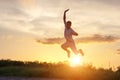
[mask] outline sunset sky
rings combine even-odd
[[[61,61],[62,62],[68,60],[65,51],[62,50],[60,46],[64,41],[63,36],[64,30],[63,17],[63,13],[65,9],[70,9],[68,13],[67,14],[67,20],[71,20],[72,22],[72,27],[77,33],[78,31],[79,36],[75,37],[76,45],[79,50],[79,48],[83,49],[83,50],[85,54],[84,59],[84,63],[88,63],[98,67],[104,67],[106,68],[111,67],[115,67],[119,65],[120,65],[120,0],[0,0],[0,59],[10,59],[15,60],[32,61],[39,60],[37,61],[57,62]]]

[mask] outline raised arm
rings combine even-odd
[[[63,20],[66,27],[66,12],[70,10],[68,9],[64,11]]]

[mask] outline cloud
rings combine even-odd
[[[47,39],[36,39],[36,42],[44,44],[61,44],[64,40],[64,38],[49,38]]]
[[[75,39],[75,42],[78,43],[89,43],[93,42],[91,43],[95,42],[99,43],[104,42],[109,42],[107,43],[114,42],[120,39],[119,37],[116,37],[108,35],[106,36],[107,35],[102,35],[96,34],[92,36],[79,38]],[[46,38],[48,39],[45,38],[43,39],[36,39],[36,42],[44,44],[60,44],[64,42],[66,40],[63,38]]]
[[[11,15],[16,16],[20,15],[24,15],[24,14],[20,9],[19,4],[17,0],[0,0],[0,15],[3,14],[5,14],[9,16]],[[12,18],[12,17],[11,16],[11,18]]]
[[[4,26],[2,27],[0,27],[0,39],[6,40],[7,39],[15,39],[20,37],[21,38],[29,38],[27,37],[32,38],[33,38],[34,35],[29,33],[24,32],[17,30],[5,28]]]
[[[104,3],[104,4],[108,4],[114,6],[120,6],[119,3],[120,5],[120,0],[96,0],[96,1]]]
[[[117,49],[117,51],[120,51],[120,49]]]
[[[120,48],[116,50],[118,55],[119,54],[120,54]]]
[[[80,2],[89,3],[99,3],[100,5],[100,3],[108,5],[116,6],[120,6],[119,3],[120,5],[120,0],[73,0],[78,3]]]
[[[120,39],[119,37],[115,37],[110,35],[103,35],[95,34],[95,35],[88,37],[79,38],[76,40],[78,44],[79,43],[84,43],[97,42],[114,42]]]
[[[120,1],[118,0],[58,0],[60,1],[52,0],[53,1],[47,0],[0,0],[0,25],[3,25],[7,28],[18,30],[18,29],[21,31],[30,33],[41,37],[39,38],[46,37],[50,37],[48,36],[56,37],[60,37],[64,34],[62,34],[64,26],[63,25],[62,19],[63,15],[63,11],[67,8],[70,8],[70,11],[67,16],[67,19],[69,19],[73,21],[73,27],[75,27],[79,33],[79,34],[83,33],[87,35],[92,33],[93,34],[99,33],[102,34],[109,34],[111,31],[113,35],[119,35],[120,30],[119,29],[120,24],[119,23],[120,15],[119,17],[120,11],[116,9],[118,7],[114,6],[115,8],[115,9],[108,6],[103,6],[105,5],[109,5],[110,3],[119,4]],[[97,20],[98,24],[94,24]],[[103,23],[102,25],[98,23]],[[116,25],[118,26],[113,26]],[[69,5],[68,3],[69,1]]]

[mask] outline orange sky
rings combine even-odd
[[[78,48],[82,48],[85,53],[84,59],[84,63],[89,63],[94,65],[98,67],[109,67],[109,64],[112,68],[114,66],[118,66],[120,61],[119,60],[120,54],[119,56],[119,51],[116,50],[120,48],[119,32],[120,32],[119,26],[120,26],[119,20],[120,22],[120,10],[119,12],[120,5],[120,1],[110,0],[111,1],[105,0],[91,0],[93,1],[87,0],[52,0],[53,1],[47,0],[0,0],[0,59],[13,59],[18,60],[33,61],[37,60],[41,61],[54,62],[64,61],[68,60],[68,59],[65,53],[61,48],[60,45],[64,42],[59,40],[63,37],[64,27],[62,19],[63,15],[63,11],[68,8],[70,8],[70,10],[67,15],[67,19],[72,21],[73,22],[72,27],[77,33],[78,31],[79,36],[73,38],[79,39],[78,43],[76,44]],[[36,40],[39,40],[40,42],[36,42]],[[54,43],[53,45],[53,41],[54,39]]]

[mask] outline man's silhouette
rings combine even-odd
[[[64,11],[63,21],[64,21],[65,28],[64,32],[64,36],[66,40],[66,42],[60,46],[67,52],[67,56],[70,57],[70,50],[69,52],[68,48],[72,48],[71,49],[75,54],[79,54],[80,53],[83,57],[84,54],[82,50],[81,49],[77,50],[76,47],[75,43],[72,37],[72,35],[77,36],[78,36],[78,33],[74,31],[71,27],[72,22],[71,21],[67,21],[66,23],[66,12],[70,10],[68,9]]]

